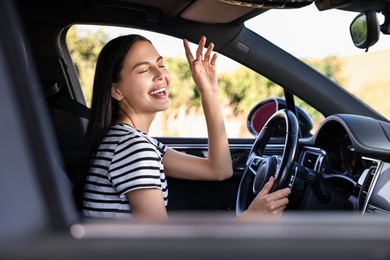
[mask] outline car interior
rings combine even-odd
[[[299,60],[242,26],[246,20],[274,8],[300,8],[314,3],[320,11],[332,8],[361,11],[372,6],[385,9],[387,1],[369,1],[359,6],[353,1],[346,5],[327,1],[265,1],[258,5],[253,1],[178,1],[68,1],[47,3],[43,1],[26,2],[17,0],[16,4],[21,15],[31,53],[31,58],[35,64],[60,152],[68,178],[72,181],[76,174],[82,143],[87,126],[89,109],[85,103],[77,73],[65,41],[66,33],[72,24],[101,24],[140,28],[190,40],[196,42],[201,35],[205,35],[216,44],[215,50],[253,69],[284,87],[287,101],[283,105],[281,100],[273,99],[266,101],[281,108],[294,108],[290,97],[296,95],[310,104],[327,117],[320,129],[314,136],[301,136],[293,147],[289,147],[283,135],[258,137],[230,139],[234,176],[228,180],[221,182],[185,181],[177,179],[169,179],[170,199],[168,210],[223,210],[234,214],[237,206],[247,207],[252,195],[242,197],[241,193],[250,193],[247,187],[240,187],[241,179],[248,175],[251,183],[260,166],[254,164],[253,159],[271,155],[285,156],[286,150],[291,150],[286,169],[289,173],[294,169],[296,178],[291,206],[292,210],[345,210],[362,213],[367,210],[367,201],[361,193],[367,193],[370,188],[365,175],[374,175],[381,170],[382,160],[389,158],[390,152],[388,138],[390,131],[389,121],[341,89],[327,78],[310,68]],[[162,142],[184,152],[203,157],[207,151],[207,140],[202,138],[159,137]],[[311,128],[309,119],[303,124],[304,111],[299,118],[301,128]],[[283,179],[284,186],[291,180],[288,173]],[[274,130],[280,126],[280,120],[269,127]],[[289,115],[283,115],[281,121],[289,121]],[[352,117],[347,114],[356,114],[361,116]],[[370,131],[360,131],[361,126]],[[379,211],[389,211],[386,206]],[[376,136],[373,140],[366,137]],[[359,47],[368,48],[367,44]]]
[[[375,254],[381,260],[389,256],[390,172],[390,122],[386,117],[304,62],[246,27],[245,22],[252,18],[274,10],[298,9],[313,5],[321,12],[337,9],[356,13],[356,19],[351,22],[351,36],[356,47],[367,51],[377,42],[379,36],[390,34],[390,4],[388,0],[280,0],[104,0],[28,1],[18,0],[8,2],[0,1],[0,31],[0,81],[2,86],[17,86],[17,88],[4,87],[4,92],[0,97],[0,113],[4,119],[1,157],[10,159],[1,163],[0,167],[7,181],[1,185],[0,197],[13,198],[1,203],[6,210],[1,232],[12,242],[0,247],[6,258],[43,259],[42,255],[64,259],[85,256],[97,259],[108,258],[115,249],[118,257],[128,259],[130,250],[135,258],[150,259],[161,252],[168,256],[197,260],[212,251],[217,258],[286,257],[292,252],[322,259],[317,250],[325,249],[335,256],[343,251],[367,259]],[[66,41],[67,32],[75,25],[111,26],[140,29],[188,40],[196,44],[203,34],[215,44],[215,51],[226,56],[283,87],[283,97],[267,97],[252,108],[246,120],[251,137],[229,139],[233,170],[233,177],[223,181],[197,181],[168,178],[169,192],[168,213],[172,215],[175,228],[170,225],[150,225],[108,221],[86,221],[76,209],[72,195],[72,187],[79,170],[79,160],[89,118],[89,111],[76,68]],[[240,226],[230,220],[245,211],[266,180],[275,173],[278,181],[274,189],[290,186],[292,191],[285,214],[293,217],[285,222],[266,221],[259,225],[249,224]],[[155,136],[163,143],[182,152],[203,157],[207,155],[207,138],[199,137]],[[321,114],[325,118],[314,131],[311,117],[295,102],[298,97]],[[204,223],[202,213],[218,213],[218,218],[207,218]],[[176,219],[181,213],[190,214],[192,219]],[[380,12],[385,18],[380,25],[375,17]],[[384,217],[375,222],[365,222],[371,217]],[[24,238],[15,243],[11,239],[19,236]],[[330,212],[342,213],[336,216],[326,215]],[[294,219],[294,213],[303,213]],[[25,243],[30,237],[34,243]],[[287,250],[279,250],[283,244]]]

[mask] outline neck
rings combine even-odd
[[[119,119],[116,123],[125,123],[137,129],[146,133],[148,133],[151,125],[154,119],[156,114],[151,114],[147,115],[143,114],[144,115],[131,114],[127,115],[129,114],[120,113],[120,115]]]

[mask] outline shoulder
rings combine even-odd
[[[128,125],[124,124],[120,124],[116,125],[113,125],[105,138],[108,140],[116,139],[117,145],[116,150],[119,151],[128,150],[130,149],[134,151],[136,150],[143,149],[153,150],[154,151],[161,156],[166,152],[167,146],[145,133]]]

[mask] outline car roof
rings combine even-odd
[[[40,21],[43,17],[39,15],[45,15],[44,18],[48,21],[58,21],[58,15],[68,16],[69,20],[75,20],[78,18],[81,20],[94,20],[97,18],[94,14],[107,11],[114,9],[122,9],[127,17],[127,21],[144,19],[145,21],[154,22],[157,20],[182,19],[210,24],[215,23],[229,23],[238,20],[246,20],[246,16],[252,12],[256,15],[267,9],[261,9],[230,5],[217,0],[169,0],[165,1],[153,0],[143,0],[112,1],[92,0],[93,1],[82,0],[58,1],[49,3],[39,0],[37,1],[19,1],[18,5],[25,11],[23,17],[29,16],[30,19],[38,18]],[[120,17],[116,20],[120,22]]]
[[[210,24],[221,23],[242,22],[254,16],[271,9],[283,9],[300,8],[314,3],[320,11],[331,9],[338,9],[357,12],[362,12],[368,10],[383,11],[388,8],[389,0],[348,0],[340,1],[318,0],[286,0],[282,1],[268,0],[166,0],[162,1],[158,0],[109,0],[60,0],[48,2],[44,0],[27,1],[17,0],[17,4],[25,11],[23,17],[29,16],[33,21],[35,16],[39,20],[44,19],[48,21],[58,22],[58,17],[68,17],[69,22],[74,22],[78,19],[86,21],[90,19],[95,20],[97,17],[93,15],[106,9],[121,9],[125,10],[129,21],[133,19],[132,15],[135,14],[135,18],[139,20],[140,15],[150,22],[155,21],[161,17],[161,20],[172,19],[182,19],[195,22]],[[117,20],[121,21],[119,16]]]

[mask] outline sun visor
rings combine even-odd
[[[220,23],[229,23],[249,13],[256,8],[242,7],[240,6],[228,5],[220,1],[214,0],[199,0],[194,2],[188,7],[185,10],[181,15],[182,18],[187,20],[204,23],[209,23],[213,24]]]

